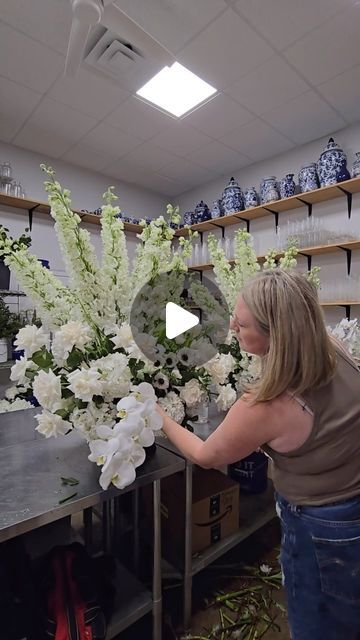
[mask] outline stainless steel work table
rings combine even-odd
[[[107,636],[109,640],[152,609],[153,615],[153,640],[160,640],[162,621],[161,568],[160,479],[184,469],[184,459],[161,447],[157,447],[154,453],[137,471],[137,479],[133,484],[121,491],[114,488],[103,491],[98,482],[100,469],[88,460],[89,449],[87,443],[78,433],[74,432],[62,437],[45,439],[34,432],[36,409],[0,414],[0,542],[4,541],[42,526],[152,483],[153,487],[154,511],[153,589],[151,595],[131,573],[120,566],[117,579],[119,586],[114,613]],[[61,477],[73,476],[80,481],[75,487],[61,486]],[[62,504],[58,501],[76,491],[76,496]]]
[[[183,626],[185,631],[190,628],[192,601],[192,577],[207,566],[223,555],[275,517],[275,507],[273,487],[270,479],[268,488],[264,493],[251,495],[241,494],[240,503],[240,523],[239,530],[226,538],[222,539],[193,557],[192,556],[192,497],[193,475],[193,464],[184,458],[177,448],[167,439],[163,437],[159,437],[156,442],[162,447],[178,455],[185,460],[185,538],[183,571],[180,572],[183,580]],[[194,424],[194,433],[204,440],[216,429],[222,418],[218,414],[210,415],[207,424]]]

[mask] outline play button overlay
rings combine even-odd
[[[171,370],[177,368],[201,366],[214,357],[219,351],[220,345],[224,344],[228,335],[230,323],[230,313],[224,297],[213,281],[195,272],[178,272],[172,271],[158,275],[150,280],[139,289],[133,302],[130,315],[130,324],[134,340],[142,355],[158,367]]]
[[[173,339],[199,324],[200,320],[199,317],[176,304],[172,302],[168,302],[166,305],[166,338]]]

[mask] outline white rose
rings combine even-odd
[[[15,342],[16,350],[24,350],[26,358],[30,358],[35,352],[39,350],[44,346],[48,349],[49,343],[49,335],[45,334],[42,327],[38,328],[34,325],[27,325],[20,329],[17,335]]]
[[[75,347],[82,351],[84,350],[85,345],[91,341],[91,332],[88,326],[79,322],[71,321],[64,325],[55,333],[52,344],[52,352],[56,361],[62,364],[65,362],[71,350]]]
[[[180,390],[180,398],[184,401],[186,405],[190,407],[198,404],[202,402],[206,399],[207,395],[205,391],[201,385],[200,385],[199,381],[193,378],[188,382]]]
[[[19,384],[23,384],[26,380],[26,371],[28,367],[33,364],[30,360],[30,363],[26,357],[22,357],[14,363],[11,369],[10,380],[18,382]]]
[[[50,411],[55,411],[62,408],[63,404],[61,396],[61,378],[55,375],[53,371],[49,369],[49,372],[41,371],[38,373],[33,382],[33,391],[36,398],[41,405],[42,406]]]
[[[92,368],[88,369],[81,368],[70,373],[67,377],[70,384],[69,388],[77,398],[85,402],[90,402],[94,395],[102,395],[102,385],[100,379],[100,373],[96,370]]]
[[[116,349],[123,348],[128,348],[133,342],[133,337],[132,333],[131,328],[128,324],[125,323],[119,327],[116,327],[116,331],[114,336],[111,339]]]
[[[6,389],[5,394],[6,399],[12,401],[10,400],[14,400],[17,395],[18,395],[19,391],[17,387],[15,386],[13,386]]]
[[[219,387],[219,394],[215,401],[219,410],[223,411],[227,411],[233,405],[237,398],[236,392],[230,384]]]
[[[45,410],[40,414],[38,414],[34,417],[37,419],[38,423],[36,430],[47,438],[52,436],[56,437],[60,435],[64,435],[72,428],[71,424],[67,421],[63,420],[60,416],[52,413],[46,410]]]

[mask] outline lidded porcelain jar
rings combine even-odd
[[[201,222],[206,221],[204,220],[209,220],[211,217],[208,206],[202,199],[196,206],[194,212],[194,223]]]
[[[240,211],[244,210],[244,197],[241,189],[234,177],[231,178],[227,186],[225,187],[222,200],[225,215],[227,215]]]
[[[337,143],[334,140],[331,136],[325,149],[321,154],[317,164],[317,171],[319,176],[320,184],[322,187],[337,183],[339,180],[338,178],[340,173],[344,172],[345,168],[346,168],[347,156]]]

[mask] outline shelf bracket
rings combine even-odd
[[[345,308],[346,316],[347,320],[350,320],[351,312],[351,305],[349,304],[342,304],[338,306]]]
[[[263,206],[263,209],[267,211],[275,216],[275,221],[276,233],[277,233],[279,221],[279,212],[277,211],[272,210],[267,207]]]
[[[312,256],[311,254],[307,254],[303,252],[299,252],[299,255],[301,255],[307,258],[307,263],[308,271],[310,271],[312,266]]]
[[[225,229],[224,225],[218,224],[212,221],[208,221],[210,222],[208,223],[217,228],[221,228],[222,234],[222,238],[225,238]]]
[[[313,203],[308,202],[299,197],[297,197],[297,200],[301,202],[303,204],[307,206],[308,210],[308,217],[311,217],[312,215],[312,211]]]
[[[344,251],[346,252],[347,258],[347,275],[350,275],[351,269],[352,251],[351,249],[345,247],[341,247],[341,245],[339,248]]]
[[[234,216],[238,219],[245,222],[246,223],[246,227],[247,233],[250,233],[250,220],[248,219],[246,219],[240,216]]]
[[[198,233],[200,237],[201,245],[203,244],[203,231],[198,231]]]
[[[337,185],[339,190],[343,192],[346,195],[347,199],[348,214],[348,218],[351,219],[352,205],[352,198],[353,194],[342,187],[341,187],[338,185]]]
[[[32,230],[33,218],[33,212],[37,209],[39,205],[38,204],[34,206],[28,209],[28,210],[29,230],[31,231]]]

